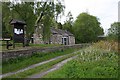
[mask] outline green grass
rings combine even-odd
[[[58,46],[62,46],[59,44],[30,44],[30,46],[35,47],[51,47]]]
[[[66,64],[60,69],[52,72],[42,77],[45,78],[117,78],[118,76],[118,56],[116,52],[113,52],[101,50],[93,48],[88,48],[86,49],[82,51],[81,51],[80,55],[81,54],[77,59],[70,61]],[[96,60],[96,57],[98,57],[100,58]]]
[[[37,48],[50,47],[59,46],[63,46],[59,44],[35,44],[29,43],[29,46],[25,47],[27,48],[24,48],[22,43],[15,43],[15,47],[14,49],[12,45],[11,47],[10,45],[9,50],[6,48],[6,41],[0,41],[0,48],[2,48],[2,51],[12,51],[21,50],[32,48]],[[10,41],[8,42],[12,43],[14,42]]]
[[[70,54],[68,55],[63,57],[56,60],[50,62],[42,65],[34,68],[20,73],[6,77],[9,78],[24,78],[31,75],[42,72],[50,68],[54,65],[60,62],[61,61],[62,61],[66,59],[75,55],[77,54]]]
[[[2,65],[2,73],[8,73],[6,72],[16,71],[29,66],[33,64],[35,64],[43,61],[48,60],[55,57],[67,54],[71,53],[75,51],[75,49],[65,49],[67,50],[53,52],[51,53],[36,53],[31,56],[27,57],[19,57],[15,59],[11,59],[8,61],[3,62]]]

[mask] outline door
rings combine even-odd
[[[68,41],[67,43],[68,39],[67,41],[68,38],[67,37],[63,37],[62,40],[62,44],[67,45]]]

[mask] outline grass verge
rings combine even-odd
[[[70,54],[68,55],[63,57],[56,60],[50,62],[42,65],[34,68],[20,73],[6,77],[7,78],[24,78],[31,75],[42,72],[50,68],[54,65],[62,61],[75,55],[77,54]]]
[[[11,59],[8,61],[3,62],[2,65],[2,72],[3,74],[9,72],[16,71],[29,66],[33,64],[35,64],[43,61],[48,60],[55,57],[67,54],[74,52],[76,49],[65,49],[67,50],[58,51],[50,53],[36,53],[31,56],[27,57],[19,57],[15,59]]]

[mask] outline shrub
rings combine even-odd
[[[118,42],[112,41],[100,41],[98,42],[93,44],[93,47],[101,49],[109,50],[110,51],[114,51],[118,52]]]

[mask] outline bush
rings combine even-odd
[[[110,51],[114,51],[118,52],[118,42],[112,41],[100,41],[98,42],[93,44],[93,47],[101,49],[109,50]]]

